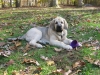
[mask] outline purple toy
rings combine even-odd
[[[70,45],[71,46],[73,47],[71,48],[75,48],[79,46],[78,41],[77,40],[73,40]]]

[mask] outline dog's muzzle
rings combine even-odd
[[[57,26],[56,29],[57,32],[62,32],[62,26],[60,25],[61,26]]]

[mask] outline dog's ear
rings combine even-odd
[[[49,27],[53,30],[55,31],[55,19],[53,19],[50,23]]]
[[[68,24],[66,20],[64,18],[64,29],[68,29]]]

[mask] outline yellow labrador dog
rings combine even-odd
[[[55,18],[51,21],[49,26],[45,27],[36,27],[32,28],[29,30],[27,32],[22,38],[23,38],[27,41],[28,41],[30,45],[37,46],[35,47],[42,48],[43,47],[42,44],[39,43],[42,43],[44,44],[49,43],[51,45],[57,46],[62,48],[70,50],[69,49],[71,50],[72,48],[70,45],[70,44],[72,41],[72,40],[67,38],[67,32],[68,24],[64,18],[60,17],[57,17]]]

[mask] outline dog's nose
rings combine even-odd
[[[59,25],[56,27],[60,27],[59,28],[63,26]]]
[[[62,32],[62,26],[61,25],[57,25],[56,31],[58,32]]]

